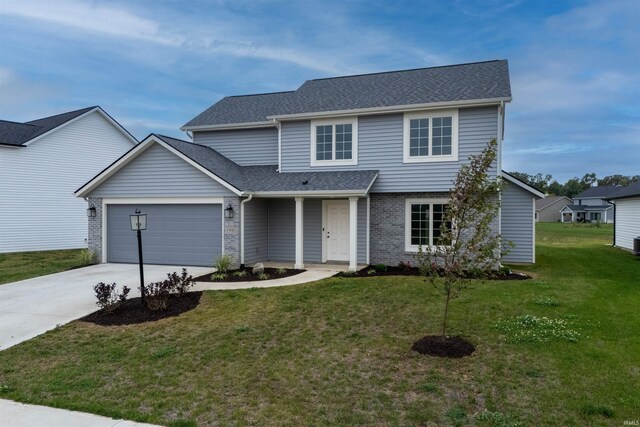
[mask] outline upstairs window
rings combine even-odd
[[[336,165],[353,165],[357,164],[357,119],[337,119],[333,120],[319,120],[311,122],[311,166]]]
[[[404,163],[452,161],[458,161],[458,110],[442,110],[417,113],[406,113],[404,119]]]

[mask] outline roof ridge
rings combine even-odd
[[[298,90],[291,90],[287,91],[281,91],[273,92],[257,93],[238,95],[230,95],[224,97],[226,98],[235,98],[244,97],[259,96],[270,95],[281,94],[290,93],[294,93]]]
[[[9,120],[0,119],[0,122],[10,123],[22,125],[27,126],[37,127],[41,127],[41,126],[33,124],[26,122],[20,122]]]
[[[433,69],[446,68],[456,67],[461,66],[496,62],[507,61],[506,59],[492,59],[494,60],[489,60],[454,64],[425,67],[412,68],[408,69],[386,71],[378,72],[364,73],[342,76],[337,76],[311,79],[304,82],[315,81],[338,79],[356,77],[368,76],[377,75],[398,73],[416,71]]]
[[[96,105],[96,106],[87,107],[61,113],[32,120],[26,122],[23,124],[32,124],[33,122],[43,120],[50,119],[64,115],[75,113],[77,113],[84,110],[89,111],[96,108],[100,108],[100,107]]]

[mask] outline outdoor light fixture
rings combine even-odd
[[[94,218],[96,215],[96,209],[92,204],[87,210],[86,208],[87,217],[92,218]]]
[[[139,261],[140,279],[141,301],[144,306],[145,295],[146,293],[144,285],[143,261],[142,248],[142,244],[141,231],[146,230],[147,222],[147,214],[142,214],[140,210],[136,208],[135,214],[130,216],[131,230],[136,231],[137,235]]]
[[[229,219],[233,218],[233,208],[230,203],[228,206],[225,210],[225,218]]]

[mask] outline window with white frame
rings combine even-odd
[[[458,161],[458,110],[440,110],[411,113],[406,113],[404,117],[403,141],[404,163],[451,161]]]
[[[311,122],[311,166],[336,165],[353,165],[357,164],[357,119],[344,119],[316,120]]]
[[[406,199],[405,236],[405,250],[408,252],[416,252],[420,246],[427,248],[433,246],[443,245],[448,243],[441,239],[441,228],[443,223],[445,223],[445,214],[448,204],[448,199]],[[446,225],[449,230],[452,224],[447,221]]]

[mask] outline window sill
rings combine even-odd
[[[343,160],[345,161],[337,160],[317,161],[312,161],[310,164],[311,167],[337,166],[357,166],[357,160],[353,159],[349,160]]]
[[[456,153],[456,155],[438,156],[434,156],[426,157],[428,156],[420,157],[404,157],[403,162],[408,164],[415,163],[424,163],[447,162],[451,162],[458,161],[458,157]]]

